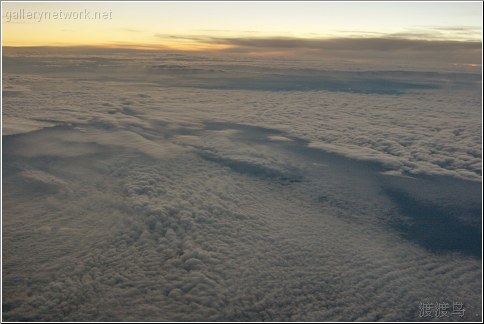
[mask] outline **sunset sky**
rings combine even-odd
[[[172,2],[164,3],[111,3],[24,3],[2,2],[2,26],[3,46],[101,46],[194,49],[208,49],[229,48],[235,46],[233,39],[266,39],[295,38],[304,40],[346,38],[383,38],[458,41],[482,41],[482,2],[473,2],[379,3],[375,2],[363,3],[337,2],[333,3],[309,2],[217,3]],[[96,13],[104,14],[105,19],[93,19]],[[82,17],[86,11],[90,14],[90,20]],[[47,14],[51,15],[50,19],[45,18]]]

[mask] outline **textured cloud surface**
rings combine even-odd
[[[4,57],[3,94],[3,319],[17,321],[103,320],[190,321],[204,320],[385,321],[420,320],[420,302],[464,302],[465,317],[451,315],[451,320],[481,320],[481,111],[480,74],[450,70],[446,72],[366,69],[362,71],[281,60],[270,65],[263,59],[228,60],[215,57],[196,57],[178,53],[158,55],[144,52],[39,54],[27,51]]]

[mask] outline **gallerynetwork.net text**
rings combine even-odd
[[[12,11],[5,11],[3,15],[3,20],[6,22],[11,22],[21,20],[29,20],[37,22],[40,22],[48,20],[112,20],[112,10],[106,11],[91,11],[86,9],[82,10],[70,11],[63,10],[41,11],[31,11],[23,9],[19,9]]]

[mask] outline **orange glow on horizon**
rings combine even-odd
[[[2,2],[2,46],[113,46],[111,44],[124,44],[129,47],[156,48],[165,47],[189,51],[206,50],[223,50],[231,47],[227,45],[206,44],[200,36],[219,38],[270,37],[311,38],[317,39],[347,37],[376,37],[383,35],[404,35],[409,38],[416,37],[421,39],[426,37],[430,40],[443,40],[482,41],[482,4],[476,3],[362,3],[337,3],[311,2],[255,3],[231,2],[212,3],[204,2],[197,3],[191,2],[182,3],[172,2],[149,3],[121,2],[117,3],[51,2]],[[41,19],[20,19],[18,12],[44,14],[50,17]],[[85,18],[85,11],[92,17],[96,14],[108,14],[106,19]],[[83,19],[65,18],[68,13],[79,13]],[[53,18],[62,12],[63,19]]]

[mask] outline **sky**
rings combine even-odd
[[[402,39],[470,41],[480,42],[482,38],[482,4],[478,2],[370,2],[366,3],[346,2],[269,2],[253,3],[241,2],[231,3],[207,2],[203,3],[185,2],[174,2],[162,3],[144,2],[114,3],[110,2],[96,3],[24,3],[2,2],[2,33],[4,46],[100,46],[189,49],[224,49],[236,47],[230,40],[243,38],[258,39],[288,38],[307,39],[362,38],[393,38]],[[93,19],[97,12],[102,19]]]

